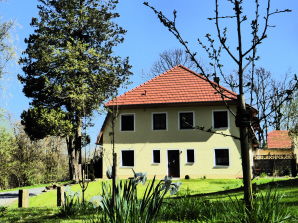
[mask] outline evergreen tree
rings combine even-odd
[[[18,75],[19,79],[24,86],[23,91],[26,96],[32,99],[30,108],[22,113],[22,123],[25,127],[26,133],[33,139],[41,139],[47,136],[61,136],[66,138],[68,148],[70,175],[72,180],[78,181],[80,170],[80,153],[82,145],[82,118],[92,118],[93,111],[97,109],[102,102],[113,94],[118,87],[126,81],[130,73],[129,69],[128,58],[122,60],[119,56],[115,56],[112,48],[124,41],[123,37],[126,31],[112,21],[120,15],[114,11],[118,0],[39,0],[39,18],[32,18],[31,26],[34,27],[34,32],[25,41],[27,48],[20,59],[20,63],[23,67],[24,75]]]

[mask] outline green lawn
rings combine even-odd
[[[0,193],[3,192],[16,191],[22,189],[29,189],[43,187],[50,186],[54,184],[52,183],[49,183],[45,184],[38,184],[29,186],[21,187],[13,188],[4,190],[0,190]],[[62,185],[68,183],[70,183],[70,181],[64,181],[62,182],[58,182],[58,184]]]
[[[57,215],[59,209],[55,207],[56,203],[56,191],[55,190],[30,198],[30,208],[22,209],[18,209],[16,203],[12,204],[7,211],[4,217],[0,218],[0,222],[23,222],[37,222],[54,223],[59,222],[63,223],[78,222],[83,222],[84,216],[80,216],[80,218],[72,219],[60,219]],[[242,185],[242,180],[238,179],[228,179],[222,180],[214,179],[193,179],[191,180],[180,180],[182,184],[180,191],[178,195],[207,193],[236,188]],[[277,189],[281,192],[285,195],[284,196],[282,201],[298,216],[298,185],[293,186],[288,186]],[[88,201],[92,196],[100,194],[102,180],[91,182],[86,192],[86,197]],[[241,192],[228,194],[207,196],[206,199],[228,199],[229,196],[242,196]],[[279,178],[275,179],[269,178],[254,179],[254,182],[259,185],[261,184],[279,180],[287,180],[287,178]],[[138,195],[140,196],[144,191],[146,185],[139,185]],[[78,185],[71,186],[73,191],[80,191],[80,186]]]

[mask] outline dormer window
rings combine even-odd
[[[135,129],[135,115],[133,114],[121,114],[121,124],[120,122],[121,127],[121,131],[134,131]]]
[[[194,112],[179,112],[179,129],[193,129],[194,127]]]
[[[167,113],[154,113],[152,114],[153,126],[153,130],[167,130]]]

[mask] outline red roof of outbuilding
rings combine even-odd
[[[268,149],[288,149],[292,148],[292,141],[288,134],[288,131],[286,130],[276,130],[269,132],[267,137]]]
[[[210,84],[202,75],[196,73],[181,65],[178,65],[158,76],[131,90],[117,97],[105,104],[107,107],[117,105],[134,105],[157,104],[187,103],[204,102],[218,102],[222,101],[222,97]],[[222,87],[220,87],[224,92],[224,94],[233,99],[236,99],[237,94]],[[230,100],[232,99],[225,98],[225,100]],[[215,85],[217,83],[211,82]]]

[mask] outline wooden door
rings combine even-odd
[[[179,150],[169,150],[168,153],[168,176],[173,177],[180,177],[180,161],[179,157],[180,153]]]

